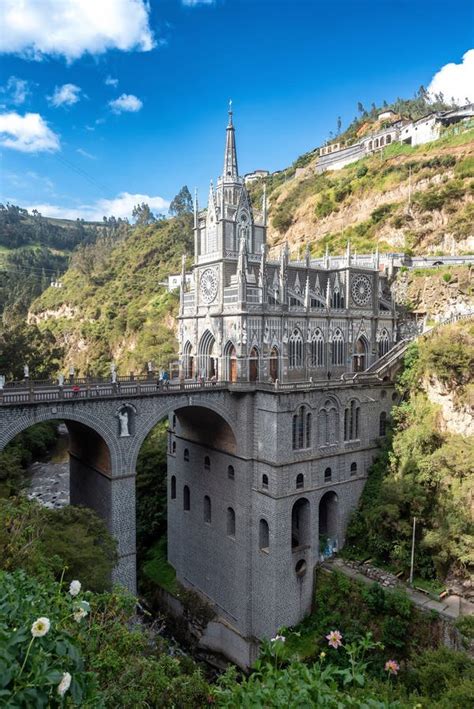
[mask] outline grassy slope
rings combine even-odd
[[[176,294],[169,294],[161,283],[169,274],[179,272],[181,254],[191,250],[191,225],[188,217],[135,228],[128,237],[114,246],[102,248],[100,241],[91,250],[93,268],[86,268],[80,253],[74,260],[71,267],[62,279],[63,289],[48,289],[33,305],[30,312],[30,320],[37,322],[41,328],[49,328],[65,347],[67,364],[72,363],[84,373],[89,366],[94,372],[107,372],[111,361],[115,360],[123,373],[130,371],[141,372],[147,361],[152,360],[158,365],[166,365],[176,354],[175,319],[178,298]]]
[[[269,197],[269,240],[272,245],[279,244],[286,238],[294,249],[308,241],[315,256],[322,254],[327,244],[333,252],[341,252],[348,237],[359,252],[370,250],[377,244],[381,250],[413,249],[418,253],[426,252],[428,248],[442,250],[444,234],[450,235],[465,248],[464,240],[474,233],[474,127],[462,133],[447,132],[439,141],[416,147],[394,144],[379,154],[365,158],[341,170],[316,175],[314,171],[317,159],[315,152],[297,160],[291,167],[267,180],[267,193]],[[251,188],[253,199],[260,202],[263,185],[257,182]],[[406,217],[410,172],[411,172],[411,213]],[[295,168],[304,167],[303,173],[296,178]]]

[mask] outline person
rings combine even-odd
[[[331,377],[331,372],[329,371],[328,370],[327,375],[328,381],[330,381]]]
[[[80,388],[76,383],[72,388],[73,395],[74,397],[78,397],[80,392]]]
[[[169,380],[169,375],[167,371],[165,370],[164,369],[162,377],[163,385],[164,388],[168,388]]]
[[[217,375],[214,373],[211,378],[211,382],[214,386],[216,384],[217,380]]]

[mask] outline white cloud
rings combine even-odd
[[[83,219],[91,221],[101,221],[103,216],[110,217],[112,216],[131,219],[132,215],[133,207],[144,202],[148,204],[153,212],[166,212],[169,206],[169,202],[160,196],[152,196],[144,194],[132,194],[127,192],[123,192],[113,199],[102,199],[98,200],[92,204],[87,204],[72,208],[64,207],[45,203],[25,206],[29,211],[36,209],[45,216],[72,219]]]
[[[75,105],[74,104],[80,101],[81,88],[79,86],[69,83],[60,86],[56,86],[54,92],[53,96],[48,97],[49,103],[55,107]]]
[[[467,97],[470,102],[474,102],[474,49],[470,49],[464,55],[461,64],[449,63],[443,66],[434,76],[428,88],[429,94],[433,96],[442,92],[447,101],[450,101],[453,96],[457,103],[465,104]]]
[[[2,94],[7,94],[7,99],[9,103],[13,103],[15,105],[20,105],[24,103],[30,93],[30,83],[26,80],[20,79],[14,76],[10,76],[5,86],[0,89]]]
[[[121,96],[116,99],[109,102],[110,106],[115,113],[128,112],[137,112],[141,109],[143,105],[142,101],[135,96],[123,93]]]
[[[60,149],[60,141],[59,136],[50,129],[47,123],[39,113],[27,113],[23,116],[15,112],[5,113],[0,115],[0,144],[6,147],[27,153],[31,153],[45,151],[56,151]]]
[[[182,0],[182,4],[185,6],[191,7],[195,7],[201,5],[213,5],[215,4],[215,0]]]
[[[2,29],[0,36],[0,52],[18,54],[31,59],[40,60],[46,55],[63,56],[70,62],[88,53],[95,55],[103,53],[110,49],[149,51],[155,46],[155,40],[149,24],[150,5],[145,0],[3,0],[0,3],[0,25]]]
[[[110,86],[117,87],[119,82],[118,79],[114,78],[113,79],[110,75],[106,77],[105,82],[104,80],[105,85]]]
[[[77,148],[76,151],[79,154],[89,159],[95,160],[96,158],[96,156],[92,154],[81,148]]]

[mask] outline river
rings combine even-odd
[[[28,498],[37,500],[47,508],[61,508],[69,503],[69,467],[68,444],[68,433],[65,424],[60,424],[58,428],[59,436],[48,461],[43,462],[37,461],[30,465],[27,472],[28,487],[26,493]]]

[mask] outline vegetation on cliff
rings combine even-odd
[[[179,272],[181,255],[192,251],[192,219],[189,213],[172,218],[134,227],[123,240],[116,241],[107,236],[101,237],[93,244],[79,247],[73,255],[71,266],[62,279],[63,288],[59,289],[50,288],[32,305],[29,319],[42,330],[53,334],[56,342],[64,348],[66,363],[75,365],[83,375],[89,369],[95,373],[108,374],[111,361],[118,363],[119,373],[143,372],[149,359],[157,366],[166,366],[175,357],[177,348],[175,315],[177,310],[178,294],[168,292],[166,279],[169,274]]]
[[[425,579],[444,579],[450,571],[464,576],[474,572],[474,529],[471,506],[474,478],[474,453],[473,436],[450,433],[443,424],[440,408],[429,400],[425,390],[426,378],[438,379],[458,401],[463,399],[471,384],[474,370],[474,325],[458,324],[440,328],[432,336],[411,345],[405,357],[405,367],[399,379],[399,389],[403,399],[401,404],[392,410],[393,428],[385,448],[371,469],[358,509],[348,527],[346,554],[370,555],[380,563],[385,563],[405,573],[409,570],[413,517],[417,517],[418,527],[415,560],[415,574]]]
[[[291,168],[269,176],[266,181],[269,204],[269,240],[272,246],[288,240],[290,248],[297,249],[308,243],[314,255],[322,255],[327,245],[333,253],[341,252],[349,238],[359,253],[373,250],[376,246],[385,251],[406,250],[424,254],[428,249],[444,250],[445,238],[460,244],[460,250],[469,250],[468,241],[473,234],[474,127],[448,129],[438,141],[415,147],[394,143],[378,153],[362,159],[340,170],[316,174],[317,153],[309,154],[302,167],[297,160]],[[251,185],[252,198],[258,204],[261,198],[263,182]],[[296,174],[297,167],[304,168]]]

